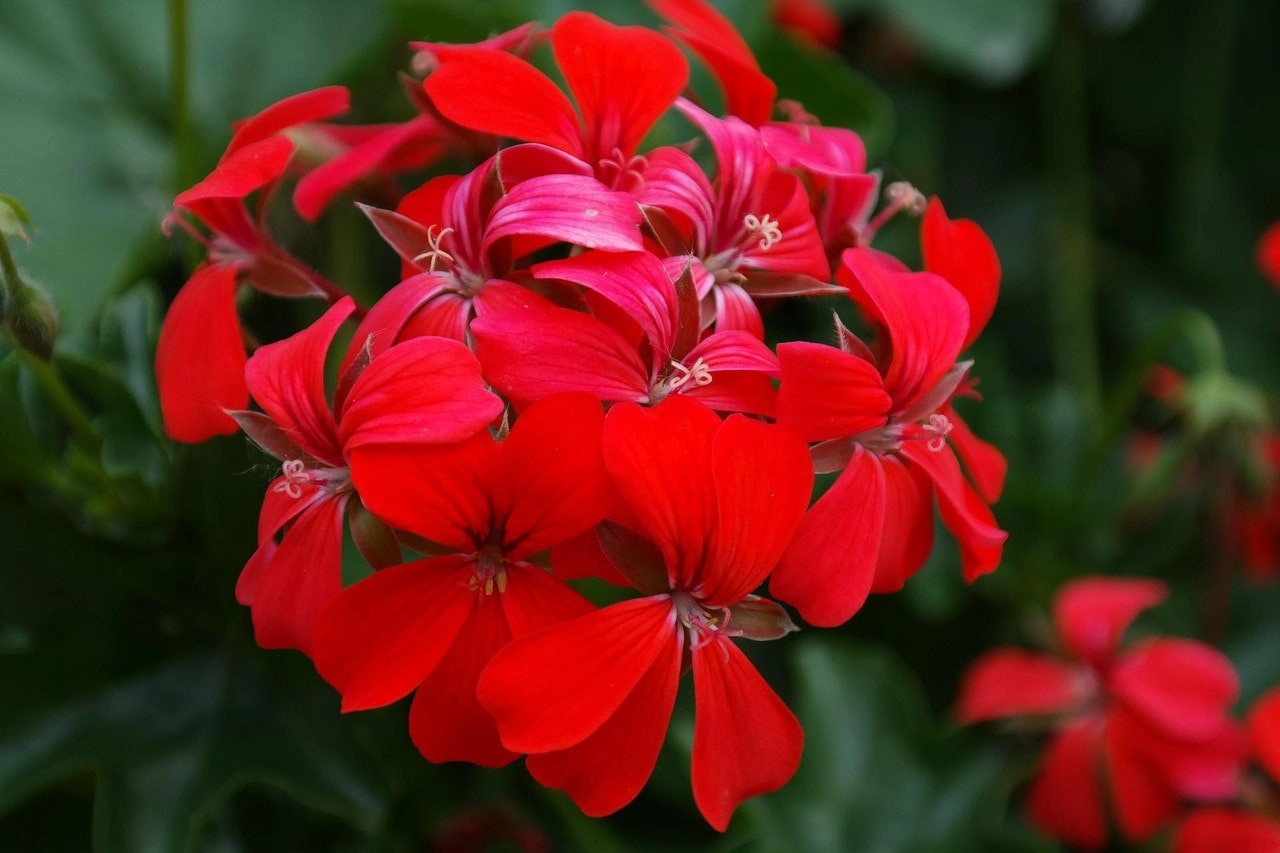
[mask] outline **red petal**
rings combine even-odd
[[[223,163],[235,151],[302,123],[320,121],[341,115],[349,109],[350,95],[345,87],[331,86],[289,96],[270,106],[253,116],[237,123],[235,132],[223,157]]]
[[[1258,761],[1274,780],[1280,781],[1280,687],[1268,692],[1255,703],[1249,713],[1248,721],[1249,733]]]
[[[1199,808],[1192,812],[1177,831],[1173,849],[1174,853],[1272,853],[1280,853],[1280,822],[1257,815],[1221,808]]]
[[[941,411],[951,424],[952,428],[948,436],[964,467],[967,474],[984,500],[991,504],[997,502],[1001,495],[1007,470],[1007,461],[1001,452],[994,446],[976,437],[963,419],[962,420],[949,405]]]
[[[1267,229],[1259,240],[1257,248],[1257,261],[1259,268],[1271,281],[1276,288],[1280,288],[1280,221],[1273,224]]]
[[[1004,647],[987,653],[972,664],[963,677],[955,712],[960,722],[967,724],[1010,717],[1054,713],[1068,710],[1087,697],[1089,685],[1086,678],[1060,661],[1046,655]]]
[[[631,802],[640,792],[651,775],[665,737],[678,689],[682,646],[680,634],[671,630],[654,660],[613,714],[586,739],[568,749],[528,756],[527,767],[532,776],[544,785],[565,791],[585,814],[596,818],[610,814]]]
[[[466,346],[456,341],[442,338],[419,337],[402,342],[374,359],[355,382],[342,410],[338,433],[346,451],[374,443],[408,443],[461,441],[482,429],[502,412],[502,402],[485,387],[478,361]]]
[[[284,340],[258,348],[246,366],[246,380],[253,397],[274,422],[285,430],[297,444],[318,459],[340,468],[343,456],[332,412],[325,389],[325,363],[327,352],[340,326],[355,310],[355,303],[347,296],[328,310],[326,314],[306,329]]]
[[[278,178],[283,174],[293,153],[293,143],[285,136],[274,136],[251,144],[224,158],[210,175],[194,186],[178,195],[174,201],[175,207],[190,208],[210,199],[241,199]]]
[[[427,760],[437,763],[463,761],[487,767],[500,767],[512,761],[519,755],[502,747],[494,721],[480,706],[476,698],[476,685],[481,672],[496,653],[512,639],[503,612],[502,598],[512,593],[508,592],[491,595],[464,592],[472,603],[468,615],[443,655],[422,681],[414,696],[409,715],[409,731],[414,744]],[[418,630],[425,633],[431,626],[419,625]]]
[[[875,367],[863,359],[830,346],[807,342],[787,342],[778,345],[778,356],[782,377],[778,399],[778,421],[798,429],[808,441],[814,442],[856,435],[885,425],[892,402]]]
[[[296,648],[310,655],[317,616],[326,603],[341,589],[341,554],[346,496],[317,500],[296,518],[251,591],[253,620],[257,642],[264,648]]]
[[[715,326],[717,330],[736,330],[744,332],[759,340],[764,340],[763,321],[756,305],[749,294],[741,285],[731,282],[727,282],[715,287],[713,293],[715,304]]]
[[[600,403],[589,394],[559,394],[536,403],[520,414],[507,440],[501,445],[501,475],[494,484],[493,501],[495,516],[505,519],[503,550],[509,560],[518,560],[562,542],[596,525],[608,511],[612,492],[605,471],[601,445],[604,416]]]
[[[507,589],[502,599],[506,620],[513,638],[517,639],[542,629],[595,611],[596,607],[562,581],[552,576],[542,569],[528,564],[520,563],[507,565]]]
[[[475,572],[474,563],[460,555],[447,555],[381,570],[337,594],[322,612],[316,626],[314,659],[318,673],[343,695],[343,712],[380,707],[409,694],[440,663],[483,594],[469,590],[468,582]]]
[[[1076,847],[1086,850],[1100,850],[1108,840],[1106,813],[1102,797],[1100,755],[1102,749],[1103,727],[1100,720],[1088,718],[1072,724],[1060,732],[1049,745],[1039,772],[1028,793],[1026,807],[1031,820],[1044,831]]]
[[[693,668],[696,702],[694,738],[692,756],[692,778],[694,798],[703,816],[719,831],[725,831],[736,807],[745,799],[781,788],[794,774],[799,765],[805,737],[798,721],[737,647],[727,639],[719,638],[693,650]]]
[[[837,277],[872,320],[886,328],[892,350],[885,373],[885,388],[893,398],[895,411],[908,411],[918,401],[933,391],[945,374],[952,369],[961,350],[969,322],[968,308],[963,296],[942,278],[929,273],[896,273],[885,269],[871,249],[846,249]]]
[[[997,526],[989,507],[964,478],[955,455],[947,446],[936,452],[928,449],[922,442],[907,442],[902,449],[902,454],[925,470],[934,483],[940,511],[945,524],[955,537],[961,550],[963,577],[970,583],[980,576],[994,570],[999,564],[1007,534]]]
[[[965,219],[950,220],[939,200],[934,196],[930,200],[921,224],[921,239],[925,269],[944,278],[963,295],[969,305],[970,323],[963,347],[967,348],[978,337],[990,318],[997,300],[1001,275],[1000,261],[989,238],[975,222]]]
[[[164,319],[157,344],[155,366],[158,389],[166,434],[178,442],[200,442],[213,436],[234,433],[239,428],[225,410],[242,410],[248,406],[248,393],[245,383],[245,352],[235,307],[236,271],[233,266],[205,264],[199,267],[177,295]]]
[[[606,419],[604,438],[605,464],[619,492],[637,516],[642,532],[661,550],[675,589],[691,589],[702,572],[718,510],[712,463],[713,438],[721,425],[719,418],[702,404],[675,395],[648,409],[626,404],[613,406]]]
[[[631,585],[627,578],[623,576],[606,555],[601,547],[595,527],[553,548],[551,556],[552,569],[555,576],[564,580],[572,580],[590,577],[598,578],[616,586],[627,587]],[[665,581],[665,565],[663,569]]]
[[[900,458],[891,456],[879,458],[886,477],[884,525],[871,592],[879,594],[897,592],[922,567],[932,551],[934,539],[933,486],[928,476],[919,466],[907,463]]]
[[[798,434],[783,426],[766,424],[734,414],[719,429],[712,443],[712,470],[717,499],[717,517],[708,560],[699,576],[700,599],[709,608],[729,607],[757,588],[780,559],[807,508],[813,487],[813,468],[807,447]]]
[[[375,358],[400,340],[403,330],[413,319],[416,312],[456,283],[450,275],[421,273],[410,277],[399,283],[374,303],[357,328],[339,371],[340,375],[345,374],[367,344],[370,358]],[[448,336],[460,341],[460,337]]]
[[[615,713],[665,649],[669,650],[676,627],[674,609],[667,595],[622,602],[517,639],[496,655],[481,677],[478,692],[480,703],[495,717],[506,748],[525,753],[550,752],[574,746],[598,730]]]
[[[1100,577],[1085,577],[1062,586],[1053,603],[1054,621],[1061,640],[1071,655],[1097,665],[1110,660],[1129,625],[1139,613],[1163,601],[1167,593],[1165,584],[1159,580]]]
[[[654,31],[638,26],[618,27],[586,12],[571,11],[559,19],[552,30],[552,44],[557,63],[582,113],[583,126],[588,129],[587,154],[593,158],[608,158],[616,148],[625,159],[632,155],[648,131],[685,87],[688,79],[688,65],[681,51],[668,40]]]
[[[772,5],[771,17],[774,22],[790,33],[832,50],[839,50],[842,31],[842,22],[836,12],[823,0],[780,0]]]
[[[882,467],[874,455],[859,447],[833,486],[817,501],[800,522],[794,537],[773,574],[770,584],[770,595],[795,606],[806,621],[817,626],[832,627],[847,621],[865,603],[875,572],[880,538],[885,522],[885,481]]]
[[[1124,654],[1111,672],[1108,685],[1115,696],[1148,721],[1172,737],[1183,740],[1203,740],[1220,730],[1229,708],[1239,694],[1238,679],[1232,664],[1222,653],[1204,644],[1189,640],[1162,638],[1148,641]]]
[[[451,445],[365,445],[351,453],[352,479],[364,503],[372,512],[395,528],[412,532],[429,540],[459,551],[474,551],[487,540],[492,522],[490,497],[497,474],[498,449],[486,431],[464,442]]]
[[[1105,733],[1107,765],[1118,825],[1126,838],[1139,843],[1149,838],[1174,817],[1180,804],[1180,797],[1159,766],[1143,753],[1142,743],[1149,740],[1140,721],[1120,708],[1108,714]]]
[[[581,130],[576,113],[567,98],[551,80],[527,62],[495,48],[469,47],[442,47],[438,52],[441,66],[424,81],[426,90],[441,113],[450,120],[471,129],[525,141],[542,143],[571,153],[580,158],[584,155]]]
[[[648,398],[649,372],[634,349],[619,335],[595,318],[566,309],[553,307],[532,307],[489,314],[476,318],[471,324],[476,350],[487,378],[501,393],[518,400],[530,401],[563,391],[584,391],[603,401],[644,400]]]
[[[643,249],[639,228],[641,217],[640,209],[629,194],[611,191],[594,178],[575,175],[549,175],[530,179],[515,186],[494,206],[485,229],[482,250],[487,252],[499,239],[519,235],[537,235],[590,248],[611,251],[639,251]]]

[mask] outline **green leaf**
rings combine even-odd
[[[92,696],[80,697],[28,719],[0,735],[0,813],[52,784],[89,770],[97,776],[93,838],[98,851],[177,851],[188,849],[208,819],[234,792],[250,784],[266,784],[315,809],[336,815],[367,832],[377,828],[385,818],[385,794],[381,776],[341,722],[334,697],[313,690],[286,691],[253,669],[249,661],[229,653],[185,659]]]
[[[1004,824],[1008,798],[1017,770],[1000,750],[982,748],[965,732],[943,730],[935,725],[917,681],[890,654],[807,637],[795,645],[793,670],[798,684],[795,710],[805,730],[807,747],[799,770],[786,788],[743,805],[759,832],[750,849],[919,853],[1053,849],[1026,832]]]

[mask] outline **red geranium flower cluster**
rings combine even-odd
[[[166,425],[175,439],[198,440],[239,427],[282,464],[264,499],[257,545],[235,592],[250,608],[260,644],[304,650],[352,711],[385,705],[413,693],[408,727],[427,759],[501,766],[523,755],[534,778],[567,792],[589,815],[609,814],[633,800],[649,778],[666,734],[682,672],[692,669],[696,705],[692,765],[694,799],[709,823],[723,830],[742,799],[783,786],[801,760],[801,726],[733,641],[778,639],[796,628],[783,606],[759,595],[763,585],[817,626],[847,621],[870,593],[896,591],[931,551],[934,502],[960,543],[967,580],[995,569],[1005,537],[989,510],[1004,484],[1004,458],[968,430],[952,403],[973,393],[972,362],[961,358],[993,311],[1001,270],[990,241],[973,222],[949,219],[939,202],[896,184],[873,219],[879,184],[853,131],[823,127],[793,104],[774,122],[776,90],[731,25],[701,0],[653,0],[668,33],[567,13],[548,34],[567,94],[522,56],[539,37],[528,27],[475,46],[415,44],[425,80],[410,92],[422,115],[405,125],[347,129],[318,123],[345,109],[346,93],[331,88],[290,99],[243,123],[214,174],[178,198],[175,219],[206,243],[210,253],[169,312],[156,361]],[[402,280],[364,310],[266,234],[265,204],[286,175],[303,172],[293,202],[310,219],[344,186],[385,195],[395,174],[433,162],[445,151],[486,153],[469,174],[433,177],[389,207],[361,206],[401,261]],[[871,334],[865,342],[837,320],[833,344],[765,344],[761,308],[781,297],[821,295],[845,301]],[[236,293],[245,283],[270,295],[327,297],[332,307],[306,331],[255,349],[236,316]],[[923,273],[869,246],[876,228],[902,208],[922,213]],[[703,58],[724,89],[729,116],[716,116],[683,97],[689,71],[681,43]],[[344,521],[374,573],[344,589],[340,561]],[[631,589],[634,596],[599,609],[570,585],[591,576]],[[641,151],[641,142],[665,115],[688,128],[685,143]],[[324,365],[341,325],[359,321],[330,393]],[[839,476],[812,508],[815,470]],[[693,156],[695,133],[710,143],[710,171]]]
[[[1131,841],[1144,842],[1178,815],[1184,801],[1228,801],[1237,795],[1247,746],[1241,727],[1229,714],[1238,693],[1237,673],[1219,651],[1197,641],[1153,637],[1121,650],[1121,640],[1136,615],[1162,601],[1167,591],[1160,581],[1094,577],[1070,582],[1059,591],[1052,608],[1061,650],[1054,655],[1007,648],[994,650],[976,661],[964,677],[956,711],[962,722],[970,723],[1007,718],[1044,717],[1055,731],[1027,797],[1028,813],[1035,824],[1048,833],[1084,850],[1102,849],[1108,840],[1108,813],[1113,814],[1122,834]]]

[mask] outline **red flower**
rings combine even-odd
[[[723,831],[741,800],[781,787],[798,767],[803,737],[798,722],[729,638],[737,635],[769,640],[795,629],[779,606],[752,595],[778,558],[807,504],[812,478],[804,443],[788,429],[732,415],[725,423],[698,402],[673,396],[652,409],[621,403],[609,411],[604,434],[605,462],[645,540],[625,528],[611,527],[616,566],[646,597],[622,602],[518,640],[496,655],[480,679],[479,700],[494,715],[506,747],[529,754],[528,769],[543,784],[565,790],[588,815],[599,816],[618,810],[638,794],[651,773],[669,723],[683,661],[692,663],[696,707],[692,767],[694,799],[710,824]]]
[[[585,395],[560,395],[531,407],[518,418],[506,441],[496,442],[484,431],[460,445],[438,447],[394,445],[357,448],[352,455],[352,476],[365,502],[380,519],[438,545],[438,555],[380,571],[338,594],[319,616],[314,653],[317,670],[342,693],[344,712],[384,706],[416,689],[408,726],[415,745],[429,761],[468,761],[487,766],[502,766],[517,757],[500,743],[493,720],[476,704],[476,679],[493,654],[514,638],[593,609],[585,599],[528,559],[594,526],[612,503],[601,455],[601,405]]]
[[[624,176],[643,137],[684,88],[688,77],[688,64],[678,49],[659,34],[642,27],[618,27],[586,12],[569,12],[552,27],[551,40],[557,64],[576,102],[577,110],[555,83],[527,62],[501,50],[477,46],[439,47],[436,53],[441,67],[426,78],[425,88],[442,115],[464,127],[514,139],[542,143],[564,151],[587,164],[603,182],[612,187]]]
[[[840,18],[825,0],[774,0],[770,6],[770,18],[778,25],[789,32],[816,45],[832,49],[838,49],[840,42],[842,26]]]
[[[259,520],[258,549],[244,568],[236,588],[237,600],[252,608],[256,639],[265,648],[295,648],[310,653],[315,616],[341,585],[342,519],[349,504],[353,504],[351,527],[356,543],[377,562],[378,534],[353,491],[347,459],[351,451],[386,443],[409,444],[458,441],[479,431],[501,411],[501,402],[484,388],[475,359],[462,344],[437,338],[420,338],[391,349],[372,361],[358,359],[340,381],[332,407],[325,392],[325,356],[339,327],[355,310],[349,296],[338,303],[311,327],[283,341],[261,347],[247,363],[246,378],[250,392],[265,414],[244,411],[229,413],[260,446],[281,461],[283,472],[268,488]],[[393,563],[400,555],[392,540]]]
[[[175,198],[175,212],[168,221],[186,229],[208,247],[208,255],[176,297],[164,319],[157,344],[155,369],[165,430],[176,441],[195,442],[236,431],[237,424],[225,411],[242,409],[248,404],[244,376],[246,356],[234,296],[242,280],[274,296],[340,299],[342,292],[284,251],[267,236],[264,223],[267,202],[291,160],[295,144],[283,133],[294,126],[330,117],[347,110],[348,92],[342,87],[331,87],[289,97],[239,124],[218,166],[207,178]],[[213,233],[208,237],[195,230],[182,215],[191,214]],[[258,210],[253,218],[244,207],[245,198],[258,191]]]
[[[1280,289],[1280,222],[1276,222],[1267,229],[1259,240],[1257,248],[1257,263],[1259,268],[1275,287]]]
[[[1100,849],[1107,842],[1106,796],[1109,791],[1121,833],[1132,841],[1145,841],[1175,815],[1183,798],[1228,799],[1235,793],[1244,752],[1239,729],[1227,714],[1238,693],[1237,677],[1229,661],[1214,648],[1189,640],[1162,638],[1146,640],[1120,652],[1120,639],[1137,614],[1164,599],[1166,587],[1157,581],[1097,577],[1078,580],[1063,587],[1054,601],[1054,618],[1065,658],[1010,648],[994,650],[978,660],[964,676],[956,713],[963,723],[1032,715],[1055,715],[1057,730],[1027,797],[1031,819],[1047,833],[1085,849]]]
[[[477,318],[472,325],[477,354],[491,383],[508,397],[524,403],[561,390],[584,390],[602,401],[630,401],[653,404],[674,393],[697,399],[714,409],[772,415],[775,393],[769,378],[777,374],[777,360],[763,343],[740,330],[717,331],[698,341],[699,310],[690,285],[683,303],[661,262],[646,253],[589,252],[570,260],[545,262],[532,268],[538,279],[558,279],[578,284],[616,306],[610,314],[602,305],[598,317],[548,305],[499,312]]]
[[[1255,437],[1252,444],[1255,448],[1253,458],[1261,476],[1261,494],[1250,494],[1243,484],[1237,484],[1232,494],[1226,533],[1228,542],[1255,581],[1272,580],[1280,576],[1280,433],[1270,433]]]
[[[847,250],[838,276],[880,334],[874,351],[838,324],[839,349],[800,341],[778,346],[782,378],[778,402],[778,421],[798,428],[811,443],[818,472],[841,472],[835,483],[811,508],[771,581],[772,594],[796,606],[807,621],[822,626],[841,624],[860,608],[869,592],[895,592],[922,566],[932,547],[932,502],[936,495],[944,522],[959,541],[965,578],[970,581],[998,566],[1006,534],[997,527],[989,506],[1001,493],[1006,464],[998,450],[976,438],[951,406],[952,398],[963,391],[972,362],[955,362],[963,348],[976,336],[989,315],[998,279],[998,265],[986,237],[971,223],[943,221],[941,228],[927,216],[924,231],[926,263],[948,275],[903,272],[867,248]]]

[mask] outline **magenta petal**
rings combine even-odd
[[[644,249],[639,228],[641,217],[640,209],[630,195],[610,190],[593,178],[576,175],[549,175],[530,179],[514,187],[491,209],[481,250],[486,251],[502,238],[518,235],[536,235],[593,249],[613,251],[640,251]]]
[[[728,282],[715,287],[713,291],[715,303],[715,326],[717,330],[724,331],[732,330],[743,332],[758,340],[763,340],[764,336],[763,322],[759,310],[749,294],[741,285],[732,282]]]

